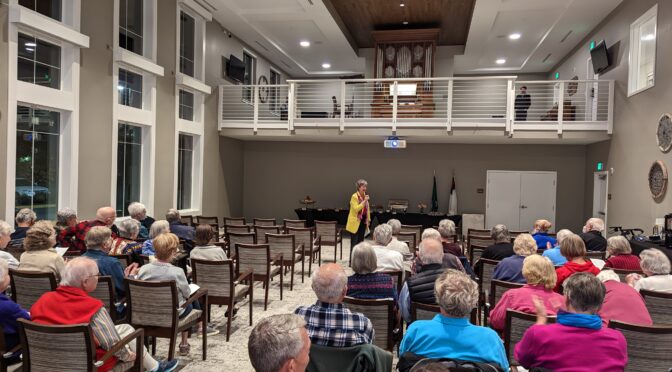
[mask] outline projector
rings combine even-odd
[[[384,147],[387,148],[395,149],[400,148],[406,148],[406,140],[400,139],[396,137],[390,137],[384,141]]]

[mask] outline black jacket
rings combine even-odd
[[[482,254],[481,258],[487,259],[498,260],[502,260],[515,254],[513,250],[513,243],[497,243],[487,247]]]
[[[434,291],[434,287],[437,277],[443,273],[446,269],[440,264],[428,264],[423,266],[422,271],[414,276],[408,279],[407,284],[411,301],[429,304],[435,304],[436,302]]]
[[[606,251],[607,245],[607,240],[602,236],[600,232],[596,231],[588,231],[590,232],[583,233],[579,235],[585,243],[586,249],[588,251]]]

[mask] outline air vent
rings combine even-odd
[[[542,63],[544,63],[550,58],[552,54],[550,52],[542,61]]]
[[[268,51],[269,51],[264,45],[259,42],[255,40],[255,43],[265,50]]]
[[[571,29],[561,40],[560,42],[562,43],[563,42],[570,36],[570,33],[571,35],[573,31]]]

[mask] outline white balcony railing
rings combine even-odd
[[[498,128],[509,135],[516,131],[556,131],[560,134],[564,131],[596,131],[612,133],[614,81],[605,80],[518,81],[515,76],[495,77],[466,77],[413,79],[352,79],[330,80],[292,80],[280,85],[220,85],[219,90],[219,129],[246,128],[256,131],[260,129],[282,129],[291,131],[302,128],[336,127],[343,131],[349,128],[389,128],[394,132],[399,128],[445,128],[448,132],[458,128]],[[523,105],[515,99],[522,86],[526,86],[531,103],[526,111],[521,109]]]

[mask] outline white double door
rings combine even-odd
[[[539,219],[548,219],[555,227],[556,201],[556,192],[557,176],[556,172],[538,171],[510,171],[488,170],[487,175],[486,202],[486,229],[498,224],[505,224],[509,230],[528,231],[532,229],[535,221]]]

